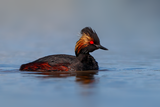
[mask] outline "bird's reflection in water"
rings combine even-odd
[[[84,71],[76,72],[76,82],[79,82],[83,84],[91,84],[95,82],[95,78],[94,75],[98,74],[98,70],[94,70],[90,71]]]
[[[91,70],[87,71],[76,71],[72,72],[74,71],[70,72],[55,72],[57,71],[53,72],[26,72],[24,73],[31,74],[36,74],[36,77],[39,78],[44,78],[42,79],[49,78],[64,78],[74,76],[76,77],[75,81],[79,83],[86,84],[91,84],[95,82],[94,74],[95,75],[99,74],[98,73],[98,70]]]

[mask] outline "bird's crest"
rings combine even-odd
[[[96,32],[91,29],[92,28],[87,27],[81,30],[81,32],[82,36],[80,38],[77,42],[75,48],[76,57],[80,52],[80,51],[91,44],[95,44],[93,43],[95,42],[93,37],[95,33],[95,35],[97,35]]]

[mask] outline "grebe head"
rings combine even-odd
[[[82,29],[81,32],[82,36],[81,37],[77,42],[75,48],[75,53],[77,57],[80,53],[84,54],[88,54],[86,53],[92,52],[97,49],[99,49],[108,50],[108,49],[100,45],[100,41],[97,34],[94,30],[91,29],[93,28],[87,27],[86,27]]]

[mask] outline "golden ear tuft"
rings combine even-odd
[[[81,50],[89,45],[90,45],[90,41],[93,41],[93,38],[90,37],[89,34],[83,33],[81,37],[77,42],[75,48],[76,55],[78,55]]]

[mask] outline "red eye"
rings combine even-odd
[[[94,42],[92,41],[90,41],[90,44],[94,44]]]

